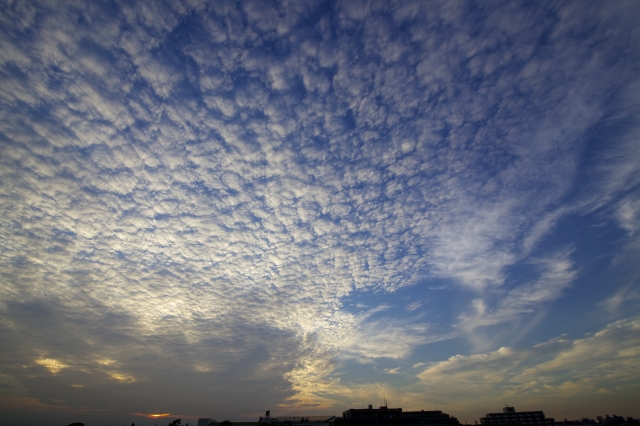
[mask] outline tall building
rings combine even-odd
[[[386,404],[378,408],[374,408],[370,404],[368,408],[356,409],[351,409],[344,411],[342,417],[333,417],[326,420],[329,426],[460,426],[458,419],[438,410],[434,411],[410,411],[404,412],[402,408],[389,408]],[[300,425],[293,422],[296,425]]]
[[[370,404],[367,409],[350,409],[343,412],[343,419],[346,421],[352,421],[361,420],[365,421],[388,420],[398,420],[402,414],[402,408],[389,408],[385,405],[375,409]]]
[[[456,418],[439,410],[426,411],[423,410],[419,411],[408,411],[402,413],[402,418],[414,425],[426,425],[433,426],[437,425],[448,426],[459,426],[460,424]]]
[[[553,426],[555,422],[553,418],[546,418],[543,411],[534,411],[516,412],[514,407],[505,406],[502,413],[489,413],[480,419],[481,424],[489,426],[504,425],[540,426]]]

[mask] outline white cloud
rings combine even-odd
[[[405,310],[410,311],[408,312],[414,311],[420,307],[421,305],[422,307],[422,302],[416,301],[417,302],[413,302],[406,306]]]
[[[535,260],[534,264],[540,268],[539,278],[534,281],[513,288],[500,297],[496,307],[491,308],[487,306],[483,299],[474,299],[475,315],[460,315],[460,326],[471,332],[477,327],[501,324],[515,320],[519,317],[535,312],[541,309],[547,304],[560,298],[563,292],[575,279],[577,274],[569,257],[572,251],[566,250],[562,252],[555,253],[548,258]]]
[[[640,219],[640,197],[627,196],[620,202],[616,212],[621,227],[626,230],[629,234],[634,235],[639,227]]]
[[[600,307],[606,312],[610,314],[616,313],[625,303],[640,299],[640,290],[633,288],[631,284],[630,284],[623,287],[617,291],[612,295],[603,301],[599,302],[596,306]]]
[[[565,398],[576,393],[585,395],[602,389],[619,393],[622,387],[634,383],[640,375],[638,364],[640,353],[640,321],[636,318],[611,323],[598,332],[573,340],[563,337],[525,348],[510,348],[504,347],[492,352],[469,355],[457,355],[429,367],[418,375],[425,385],[447,395],[464,395],[482,402],[500,395],[521,401],[556,398]]]
[[[352,355],[358,359],[377,358],[404,358],[408,356],[413,348],[422,343],[427,341],[426,333],[428,327],[412,325],[406,321],[397,322],[383,321],[368,321],[358,327],[348,340],[344,341],[342,351],[347,355]]]

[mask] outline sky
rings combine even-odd
[[[559,420],[610,414],[640,417],[640,149],[640,3],[633,1],[498,2],[438,1],[36,1],[0,1],[0,422],[7,424],[164,424],[175,418],[257,421],[259,415],[340,415],[344,410],[383,403],[408,410],[439,409],[469,423],[508,404],[520,411],[539,410]]]

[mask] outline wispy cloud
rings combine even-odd
[[[416,301],[417,302],[413,302],[406,306],[405,309],[406,310],[410,312],[414,311],[420,307],[421,305],[422,307],[422,302]]]
[[[513,406],[517,401],[527,405],[543,397],[554,395],[558,398],[564,398],[576,394],[588,395],[598,391],[605,392],[622,393],[625,386],[633,385],[640,375],[638,364],[640,349],[639,320],[634,318],[613,323],[599,331],[574,340],[562,337],[530,347],[520,348],[503,347],[495,351],[471,355],[457,355],[427,368],[417,376],[431,389],[460,398],[464,394],[467,400],[476,399],[476,404],[499,400],[501,396],[508,397]]]
[[[640,290],[632,287],[632,283],[615,292],[614,294],[603,301],[598,303],[597,306],[603,309],[610,314],[615,312],[619,310],[625,302],[629,302],[640,299]]]
[[[571,250],[565,250],[554,254],[550,257],[545,259],[537,259],[532,263],[540,269],[539,276],[535,281],[522,284],[509,290],[504,294],[500,294],[496,307],[489,307],[483,299],[476,299],[473,303],[476,311],[474,315],[468,316],[463,314],[460,318],[460,326],[471,331],[477,327],[492,325],[508,322],[541,309],[543,305],[554,301],[561,297],[562,293],[573,281],[576,277],[577,273],[570,258]]]

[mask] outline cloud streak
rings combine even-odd
[[[625,387],[633,386],[640,372],[637,366],[640,352],[637,318],[611,323],[599,331],[574,340],[561,337],[530,347],[522,348],[503,347],[495,351],[466,356],[458,355],[430,366],[417,376],[430,387],[451,395],[458,394],[464,389],[468,396],[494,402],[503,396],[513,401],[527,405],[553,394],[563,398],[569,396],[603,394],[623,394]]]

